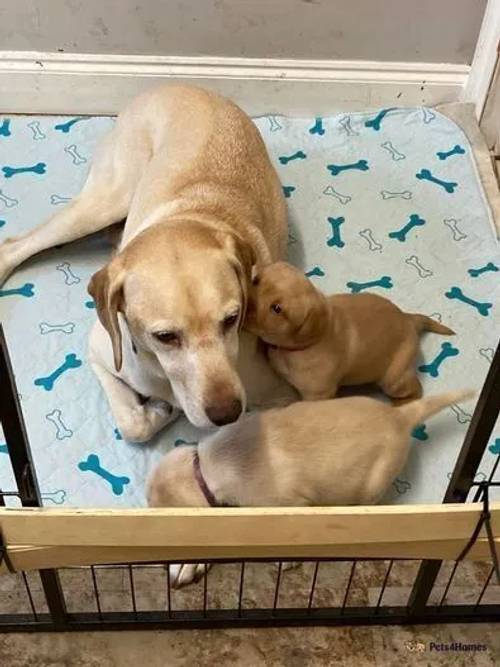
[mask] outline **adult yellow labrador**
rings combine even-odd
[[[283,256],[286,243],[286,211],[281,187],[258,131],[245,113],[230,101],[201,88],[166,85],[138,96],[119,116],[115,126],[98,151],[82,192],[48,222],[20,237],[6,240],[0,247],[0,285],[19,263],[47,248],[80,238],[127,218],[116,256],[90,280],[89,293],[94,297],[99,318],[90,336],[89,359],[106,393],[116,423],[126,440],[145,441],[177,416],[179,406],[196,427],[226,424],[237,420],[248,402],[257,406],[292,400],[291,389],[274,374],[258,351],[256,338],[240,334],[253,265],[266,264]]]

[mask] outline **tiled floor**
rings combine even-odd
[[[489,624],[410,627],[300,628],[206,631],[144,632],[14,635],[0,636],[0,664],[4,667],[135,667],[141,663],[150,667],[203,666],[294,667],[368,665],[379,667],[401,667],[416,665],[492,666],[500,664],[500,634],[498,625]],[[436,644],[456,642],[484,644],[487,650],[473,653],[430,650],[430,641]],[[407,641],[426,642],[426,651],[422,653],[411,652],[406,647]]]
[[[0,635],[0,667],[135,667],[142,664],[146,667],[197,666],[273,666],[302,667],[314,665],[396,666],[417,665],[500,665],[500,624],[462,624],[403,627],[289,628],[153,632]],[[97,569],[97,575],[102,611],[122,611],[130,608],[130,591],[127,570]],[[138,610],[165,609],[165,571],[161,568],[142,568],[137,565],[134,569],[136,600]],[[261,566],[247,564],[243,605],[247,608],[272,604],[277,568],[271,564]],[[323,563],[318,574],[314,604],[320,606],[341,604],[350,570],[348,563]],[[359,563],[350,588],[348,605],[376,604],[385,569],[383,563]],[[231,565],[214,567],[208,578],[208,608],[235,607],[239,568]],[[60,572],[70,612],[96,611],[89,570],[74,569]],[[490,569],[488,564],[461,563],[447,597],[448,602],[473,602]],[[311,579],[311,563],[283,573],[279,599],[279,606],[302,606],[306,605]],[[419,563],[397,561],[393,567],[383,599],[383,604],[405,604]],[[5,576],[0,579],[0,613],[30,611],[24,588],[14,585],[16,578]],[[172,593],[173,609],[201,608],[203,585],[199,584]],[[438,650],[435,645],[452,643],[483,644],[486,649],[475,653]],[[451,563],[444,563],[431,598],[439,604],[451,569]],[[37,612],[45,612],[38,577],[35,572],[28,577]],[[492,584],[487,589],[483,602],[500,603],[500,587]],[[425,643],[424,653],[408,650],[407,642]]]

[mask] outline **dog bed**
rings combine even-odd
[[[373,112],[342,114],[327,118],[295,119],[269,115],[255,120],[280,176],[289,208],[288,259],[299,267],[325,292],[371,290],[392,299],[405,310],[428,314],[453,328],[457,335],[451,339],[427,333],[423,338],[419,372],[426,394],[461,387],[480,388],[491,363],[499,332],[500,257],[491,211],[480,184],[471,145],[459,126],[431,108],[391,108]],[[170,447],[199,440],[200,434],[182,417],[151,442],[141,445],[125,442],[114,425],[105,397],[88,364],[86,354],[88,332],[96,316],[94,304],[85,289],[91,274],[103,265],[112,250],[105,234],[42,254],[17,269],[0,291],[0,316],[4,324],[43,499],[46,506],[140,506],[144,504],[144,481],[151,468]],[[32,229],[80,191],[98,140],[114,125],[113,117],[22,117],[0,118],[0,239]],[[475,406],[473,402],[452,407],[414,431],[409,464],[394,483],[389,502],[440,502]],[[4,438],[0,435],[0,489],[15,488]],[[487,475],[500,449],[500,431],[496,431],[481,465],[479,478]]]

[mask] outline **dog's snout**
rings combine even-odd
[[[222,426],[236,421],[242,413],[242,402],[238,399],[233,399],[212,406],[208,406],[205,410],[207,416],[212,423],[217,426]]]

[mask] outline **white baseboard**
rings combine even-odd
[[[480,119],[484,111],[498,59],[498,55],[500,48],[500,0],[488,0],[488,1],[476,47],[469,77],[463,92],[462,101],[475,103],[476,117]],[[497,121],[497,128],[500,128],[500,121]]]
[[[470,68],[464,65],[429,63],[391,63],[372,61],[328,61],[158,56],[140,56],[21,52],[0,52],[0,113],[115,114],[135,95],[146,88],[163,81],[187,82],[212,88],[232,98],[253,115],[277,112],[292,114],[323,114],[349,110],[358,110],[388,106],[429,105],[457,101],[462,94]]]

